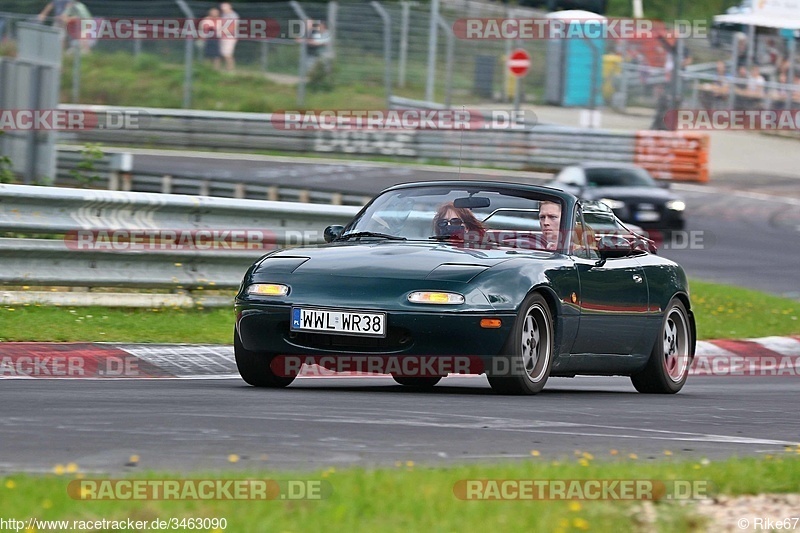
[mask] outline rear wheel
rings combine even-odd
[[[255,352],[244,349],[237,331],[234,328],[234,351],[237,368],[243,380],[250,385],[257,387],[284,388],[293,382],[294,376],[286,377],[277,375],[272,369],[270,365],[276,354],[260,352]]]
[[[684,305],[679,299],[673,299],[668,306],[662,324],[661,333],[654,346],[647,364],[643,371],[630,377],[637,391],[641,393],[666,394],[674,394],[681,390],[687,379],[692,355],[691,348],[692,336],[688,314]]]
[[[534,293],[526,298],[523,302],[502,355],[496,359],[497,364],[487,376],[491,386],[496,392],[504,394],[536,394],[543,389],[548,378],[552,363],[554,340],[553,320],[548,304],[540,294]]]
[[[392,375],[393,378],[398,384],[414,388],[431,388],[437,384],[442,378],[442,376],[430,377],[416,377],[400,376]]]

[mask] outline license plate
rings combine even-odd
[[[308,308],[296,308],[292,308],[291,330],[347,335],[386,337],[386,313],[371,313],[367,312]]]
[[[648,222],[660,221],[660,213],[653,211],[639,211],[635,217],[637,221]]]

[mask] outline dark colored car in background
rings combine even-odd
[[[599,162],[595,163],[590,162],[563,168],[549,185],[566,191],[586,200],[600,201],[609,206],[620,220],[634,224],[646,230],[658,230],[662,231],[681,230],[685,227],[685,203],[680,197],[670,190],[667,182],[657,182],[644,168],[631,164]]]
[[[542,390],[549,376],[602,375],[629,375],[637,391],[648,393],[676,393],[685,383],[694,352],[696,333],[685,272],[678,264],[650,253],[647,243],[628,231],[605,206],[584,205],[571,194],[548,187],[491,182],[443,181],[399,185],[381,192],[346,226],[330,226],[324,231],[328,244],[275,251],[261,258],[247,271],[235,300],[234,352],[239,373],[248,384],[264,387],[286,387],[298,375],[286,372],[286,358],[317,357],[312,364],[326,368],[357,354],[396,362],[418,358],[467,358],[480,363],[465,373],[486,374],[493,389],[503,393],[534,394]],[[399,384],[430,388],[450,372],[419,376],[391,374]],[[555,234],[538,221],[545,205],[551,214],[555,203],[560,206],[560,226]],[[436,219],[442,208],[457,210],[460,218]]]

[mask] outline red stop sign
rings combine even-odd
[[[528,53],[523,49],[516,49],[510,55],[507,63],[510,73],[515,76],[521,77],[526,75],[530,67],[531,59]]]

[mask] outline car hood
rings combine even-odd
[[[373,243],[336,243],[317,247],[283,250],[267,257],[260,262],[254,273],[257,277],[260,273],[344,277],[377,277],[385,279],[434,280],[466,282],[491,267],[517,257],[516,253],[507,249],[475,249],[444,243],[382,241]]]

